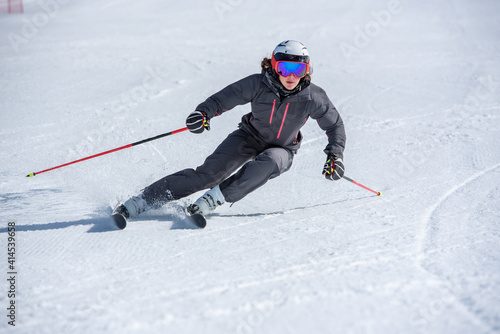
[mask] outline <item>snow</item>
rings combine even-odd
[[[122,0],[112,1],[24,0],[24,14],[0,14],[0,201],[1,333],[472,333],[500,333],[500,136],[500,24],[500,4],[493,0],[411,1],[407,0],[303,1],[198,1]],[[109,216],[112,207],[159,178],[183,168],[197,166],[237,124],[249,107],[241,106],[212,121],[212,131],[197,136],[185,132],[29,178],[24,175],[184,127],[184,118],[203,100],[226,85],[259,70],[260,60],[284,39],[297,39],[307,45],[313,59],[313,81],[325,89],[344,117],[348,139],[345,155],[346,175],[384,195],[379,197],[347,181],[327,182],[321,174],[326,138],[315,122],[308,122],[303,130],[304,142],[291,170],[232,206],[221,206],[203,231],[189,228],[182,215],[182,207],[198,198],[199,193],[131,222],[123,232],[113,228]],[[8,297],[8,222],[15,222],[15,298]],[[16,327],[8,325],[8,307],[13,299],[16,304]]]

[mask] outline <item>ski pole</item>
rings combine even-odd
[[[343,180],[344,179],[353,183],[359,186],[376,194],[378,195],[376,196],[381,196],[382,194],[382,192],[378,192],[371,189],[351,179],[345,176],[343,176]]]
[[[87,160],[107,154],[128,148],[142,144],[151,141],[182,132],[188,130],[186,126],[185,128],[179,129],[153,137],[149,138],[117,148],[103,152],[90,156],[74,161],[64,164],[47,169],[42,171],[29,173],[26,177],[33,177],[36,175],[53,170],[73,164]]]

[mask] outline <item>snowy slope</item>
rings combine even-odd
[[[129,0],[101,1],[24,0],[25,15],[0,15],[0,269],[0,333],[451,333],[500,333],[500,136],[500,4],[496,0],[402,1],[393,0],[291,1],[194,1]],[[249,106],[239,107],[212,121],[212,131],[198,136],[183,133],[27,179],[24,175],[183,127],[185,118],[199,102],[231,82],[258,71],[260,61],[283,39],[297,39],[308,45],[314,68],[313,80],[326,90],[344,118],[348,139],[345,155],[346,175],[383,193],[381,198],[346,181],[328,182],[321,175],[326,138],[314,121],[304,126],[304,142],[291,170],[232,206],[223,206],[209,221],[206,230],[189,229],[182,217],[181,206],[196,199],[198,194],[150,214],[121,231],[114,230],[108,217],[110,208],[166,174],[198,165],[236,125]],[[16,223],[16,298],[9,298],[7,243],[9,221]],[[13,299],[16,304],[16,327],[8,325],[7,309]]]

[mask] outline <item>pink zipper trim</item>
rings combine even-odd
[[[277,136],[278,140],[280,137],[280,136],[285,120],[287,115],[287,111],[289,106],[289,103],[287,103],[285,111],[282,122],[280,128],[280,129]]]
[[[275,108],[276,99],[273,100],[273,105],[271,114],[269,122],[269,124],[272,124],[272,120]]]

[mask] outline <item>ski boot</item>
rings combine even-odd
[[[187,211],[193,222],[199,227],[204,228],[206,225],[206,216],[210,214],[219,206],[225,203],[225,199],[223,195],[220,190],[219,186],[216,186],[208,191],[196,201],[192,204],[188,206]]]
[[[137,196],[133,196],[124,203],[117,206],[113,212],[112,217],[115,224],[119,229],[124,229],[127,224],[127,220],[131,217],[135,217],[141,213],[149,209],[149,207],[144,198],[142,193]]]

